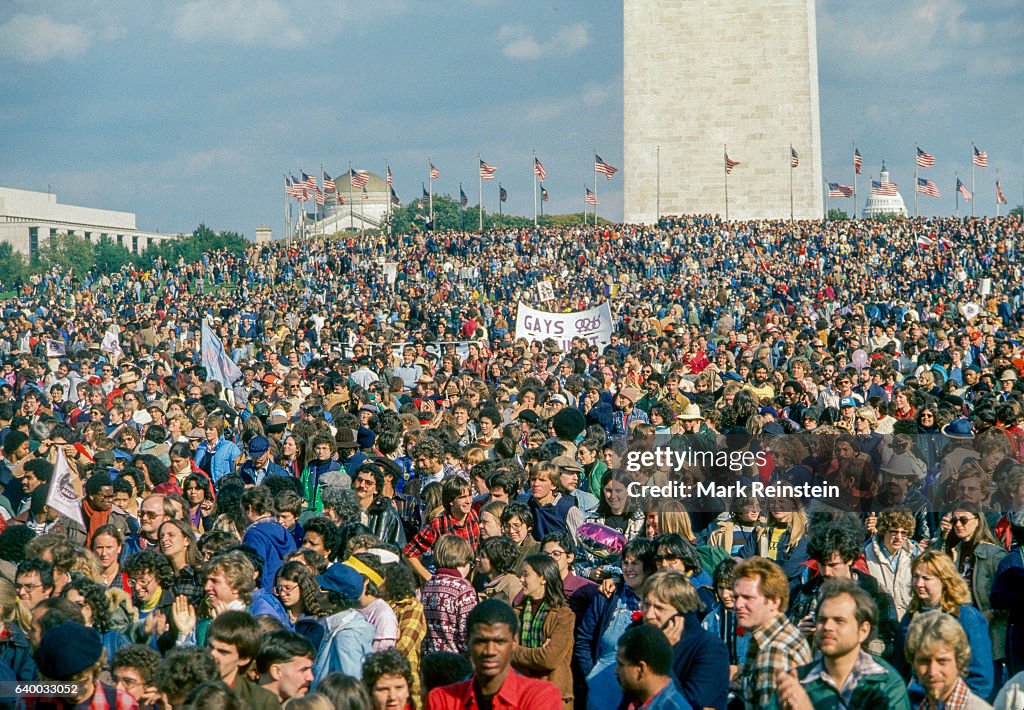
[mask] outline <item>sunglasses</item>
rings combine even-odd
[[[964,526],[975,519],[973,516],[960,516],[951,518],[951,523],[958,524]]]

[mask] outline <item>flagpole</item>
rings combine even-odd
[[[286,190],[284,194],[284,210],[285,230],[284,235],[286,240],[290,240],[290,223],[289,196]],[[286,174],[285,176],[286,186],[290,184],[290,179]]]
[[[972,196],[976,194],[975,187],[975,173],[974,150],[976,150],[976,146],[972,140],[972,154],[971,158],[972,176],[972,188],[971,190]],[[975,200],[971,199],[971,215],[972,219],[975,215],[974,210],[974,204]]]
[[[829,195],[827,180],[823,181],[824,196],[825,208],[825,218],[828,222],[829,209],[828,205]]]
[[[481,158],[478,152],[478,178],[479,200],[478,210],[479,220],[479,231],[483,233],[483,215],[484,211],[482,185],[482,171],[480,167]]]
[[[858,200],[857,199],[857,174],[856,161],[854,166],[854,177],[853,181],[854,191],[853,195],[854,203],[853,215],[853,219],[857,219]],[[856,144],[854,140],[853,144],[854,150],[854,162],[856,159]]]
[[[999,214],[999,207],[998,190],[996,194],[995,205],[995,211],[996,209],[995,215],[998,220]],[[996,185],[999,186],[999,173],[997,167],[996,172]]]
[[[430,184],[428,195],[429,208],[428,212],[431,229],[433,229],[432,193],[433,174],[432,173],[432,161],[431,156],[428,155],[428,184]]]
[[[727,145],[723,143],[723,167],[725,179],[725,221],[729,222],[729,209],[728,186],[728,169],[726,161],[727,161]]]
[[[533,187],[534,209],[534,225],[536,230],[538,223],[538,205],[537,186],[536,163],[536,153],[534,149],[532,152],[534,161],[533,170]]]
[[[598,196],[598,174],[596,168],[596,161],[595,159],[594,180],[594,215],[595,219],[594,224],[595,228],[597,226]],[[596,147],[593,151],[596,159]]]
[[[386,171],[385,175],[386,191],[386,208],[385,217],[390,228],[392,205],[392,200],[391,196],[392,186],[391,181],[388,180],[388,176],[390,172],[389,164],[386,159]]]
[[[660,145],[656,145],[656,223],[660,222]]]
[[[459,216],[460,232],[464,231],[463,222],[463,212],[462,195],[464,194],[463,190],[463,186],[461,182],[459,184],[460,189],[459,198]]]
[[[955,209],[954,216],[957,217],[958,215],[959,193],[960,194],[959,188],[960,182],[958,176],[958,172],[955,172],[956,185],[955,192]]]
[[[349,161],[349,186],[350,198],[349,202],[350,208],[350,228],[354,230],[354,208],[352,200],[353,200],[353,181],[354,173],[353,173],[351,161]]]
[[[499,229],[503,229],[503,214],[501,196],[501,192],[502,188],[500,180],[498,184],[499,188]]]
[[[322,162],[320,165],[320,174],[317,179],[318,179],[321,187],[321,193],[324,203],[323,205],[316,202],[318,221],[320,228],[320,234],[321,238],[325,238],[325,223],[324,225],[326,210],[326,194],[325,187],[323,184],[323,176],[324,174]]]
[[[915,219],[919,217],[918,196],[917,186],[919,174],[919,168],[917,160],[918,152],[918,147],[915,142],[915,162],[914,160],[915,168],[914,192],[915,198]]]
[[[793,184],[793,174],[794,170],[793,161],[793,148],[791,143],[790,145],[790,153],[789,160],[791,168],[790,173],[790,192],[791,214],[791,224],[794,220],[794,207]]]

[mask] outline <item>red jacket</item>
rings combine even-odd
[[[510,669],[507,677],[500,690],[493,698],[493,710],[557,710],[563,706],[561,692],[552,682],[527,678]],[[462,682],[433,689],[429,694],[426,706],[427,710],[472,710],[478,708],[473,687],[475,676]]]

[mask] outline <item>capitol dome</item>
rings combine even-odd
[[[893,214],[906,217],[908,213],[902,197],[897,191],[895,195],[878,195],[870,191],[869,184],[869,193],[862,215],[866,218],[872,218],[880,216]],[[889,174],[883,162],[879,178],[879,181],[883,183],[889,182]]]

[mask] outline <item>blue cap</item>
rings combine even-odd
[[[739,373],[733,371],[729,371],[722,374],[721,376],[723,380],[738,382],[742,382],[743,380],[742,376],[739,375]]]
[[[270,447],[268,439],[266,437],[258,435],[251,439],[248,444],[248,451],[250,455],[260,455],[266,452]]]
[[[346,599],[351,600],[357,599],[362,595],[364,587],[364,579],[362,575],[350,566],[335,561],[325,572],[315,579],[322,589],[339,594]]]
[[[849,407],[855,407],[859,406],[857,400],[852,397],[844,397],[840,399],[839,404],[840,408]]]

